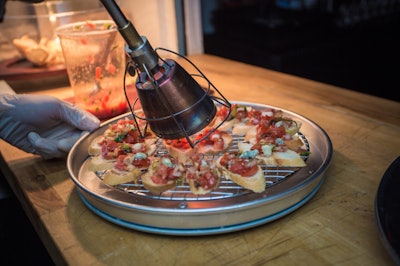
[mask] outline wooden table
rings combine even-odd
[[[119,226],[102,219],[87,208],[79,197],[74,185],[69,177],[65,160],[44,161],[39,157],[25,153],[1,141],[1,168],[53,259],[58,265],[201,265],[264,265],[269,262],[278,265],[389,265],[393,262],[381,242],[375,220],[374,201],[379,183],[386,169],[400,154],[400,103],[240,63],[208,55],[196,55],[189,57],[229,100],[246,101],[272,105],[292,111],[310,119],[322,127],[331,138],[334,151],[332,161],[326,172],[326,178],[322,186],[311,200],[294,212],[270,223],[247,230],[211,236],[167,236],[141,232]],[[72,95],[71,89],[67,87],[28,92],[55,95],[64,99]]]

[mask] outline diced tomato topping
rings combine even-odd
[[[114,167],[119,170],[124,171],[126,171],[127,167],[127,165],[125,159],[127,156],[127,154],[119,154],[116,161],[114,164]],[[132,162],[132,165],[138,168],[145,168],[149,167],[150,163],[150,159],[148,158],[143,158],[137,159],[139,158],[134,158]],[[134,155],[129,155],[132,156]]]
[[[285,136],[286,132],[285,128],[282,126],[276,127],[275,125],[271,125],[268,123],[260,123],[257,128],[257,139],[261,139],[270,138],[274,139],[278,138],[282,138]]]
[[[167,182],[171,180],[175,180],[179,177],[175,175],[179,170],[176,171],[176,167],[178,167],[175,160],[171,157],[168,158],[171,160],[172,166],[168,166],[163,163],[161,159],[154,174],[153,174],[151,178],[154,183],[159,184],[164,184],[169,183]]]
[[[102,71],[100,66],[97,66],[95,69],[95,78],[96,80],[100,80],[101,79],[101,75],[103,73],[101,73]]]
[[[154,182],[156,184],[164,184],[168,183],[168,180],[162,178],[162,176],[155,174],[156,175],[152,175],[151,179],[153,183]]]
[[[222,166],[223,166],[232,172],[240,175],[244,177],[247,177],[252,176],[258,171],[258,167],[257,163],[254,159],[240,158],[239,158],[237,154],[231,153],[225,153],[222,157],[220,162]]]
[[[141,168],[148,168],[150,165],[150,160],[147,156],[147,158],[136,159],[136,157],[133,161],[133,165],[136,167]]]
[[[116,142],[113,140],[107,140],[105,143],[107,151],[114,151],[118,146],[117,142]]]
[[[114,163],[114,167],[119,170],[121,171],[125,171],[126,169],[126,165],[124,161],[124,160],[126,157],[126,155],[119,155],[117,158],[116,162]]]
[[[181,149],[188,149],[192,147],[190,145],[186,138],[181,138],[179,139],[175,139],[167,140],[167,144],[168,144],[174,147]]]
[[[213,171],[210,169],[211,170],[204,171],[199,173],[195,181],[197,183],[196,186],[201,187],[208,190],[214,188],[218,183],[218,177],[214,175]]]
[[[262,144],[261,146],[260,142],[258,142],[252,146],[251,149],[252,150],[258,150],[259,154],[262,154],[263,153],[262,148]]]
[[[198,142],[198,146],[203,146],[212,145],[214,150],[216,151],[220,151],[223,150],[224,146],[224,141],[222,137],[221,138],[222,134],[226,134],[224,132],[211,128],[207,128],[195,138],[198,140],[199,140],[208,134],[209,134],[210,131],[214,130],[208,137],[204,139],[199,143]]]
[[[109,89],[104,87],[96,94],[96,97],[91,97],[90,100],[85,100],[85,109],[96,116],[100,119],[104,119],[112,117],[123,113],[127,111],[127,101],[125,98],[121,98],[115,99],[111,94],[112,88]],[[114,127],[119,127],[123,124],[117,123]]]
[[[107,103],[109,99],[109,95],[105,95],[107,96],[103,97],[103,99],[101,103],[101,108],[104,109],[107,107]]]
[[[214,152],[215,151],[222,151],[224,148],[224,144],[225,146],[224,140],[221,138],[217,138],[219,139],[215,139],[213,145]]]
[[[225,106],[221,106],[218,110],[216,114],[216,116],[221,118],[223,119],[227,116],[229,109]]]
[[[107,64],[106,69],[107,72],[113,75],[116,73],[116,69],[115,65],[114,65],[110,63],[111,64]]]
[[[96,25],[92,22],[90,21],[85,21],[87,26],[91,29],[94,29]]]
[[[168,183],[169,179],[168,178],[170,170],[167,166],[161,163],[158,166],[156,171],[151,178],[154,183],[159,184],[164,184]]]
[[[137,143],[142,141],[142,138],[141,140],[140,135],[138,130],[132,130],[130,131],[129,131],[124,140],[124,142],[132,144]]]
[[[252,118],[257,120],[261,120],[262,116],[262,111],[258,110],[253,110],[249,112],[248,116]]]

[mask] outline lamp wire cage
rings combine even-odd
[[[174,51],[160,47],[155,49],[155,51],[160,50],[171,53],[188,62],[198,73],[189,74],[195,78],[197,77],[205,80],[207,85],[204,89],[204,95],[194,104],[190,107],[188,109],[202,102],[203,98],[208,96],[216,103],[226,107],[228,111],[225,117],[205,135],[198,139],[192,139],[182,124],[177,118],[178,115],[187,110],[183,110],[177,113],[174,113],[167,99],[165,100],[166,108],[170,111],[170,115],[160,118],[149,118],[138,115],[135,111],[135,105],[141,102],[137,96],[132,105],[126,90],[126,77],[128,74],[133,77],[137,74],[139,76],[140,71],[138,65],[130,57],[126,65],[123,85],[126,99],[131,113],[136,126],[139,131],[140,136],[144,138],[148,129],[149,121],[159,121],[172,118],[175,123],[180,129],[184,133],[184,137],[192,148],[212,134],[216,130],[230,117],[231,111],[231,104],[214,85],[194,63],[186,57]],[[154,89],[162,95],[157,84],[156,80],[150,72],[145,68],[147,74],[150,78]],[[138,120],[139,119],[147,122],[144,127],[140,127]],[[165,60],[159,57],[161,61],[167,64]],[[215,91],[216,95],[213,95]]]

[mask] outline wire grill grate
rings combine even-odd
[[[142,183],[140,177],[137,183],[127,183],[114,186],[114,188],[130,194],[161,200],[182,201],[201,201],[221,199],[240,196],[253,192],[242,187],[230,180],[225,178],[222,175],[218,188],[207,194],[201,195],[196,195],[192,193],[189,186],[186,182],[178,185],[173,189],[164,192],[159,194],[154,194],[147,190]],[[295,173],[300,168],[294,167],[273,167],[265,165],[261,165],[266,181],[266,188],[273,186],[285,180]],[[233,139],[232,143],[228,151],[237,151],[239,142],[244,140],[243,136],[232,135]],[[155,152],[155,156],[159,156],[168,153],[163,144],[161,138],[156,143],[157,147]],[[299,132],[299,136],[304,144],[304,148],[308,151],[310,150],[310,146],[307,140],[303,134]],[[204,155],[207,160],[215,160],[219,155]],[[97,172],[96,174],[101,180],[104,173],[105,172]],[[306,160],[307,156],[302,158]]]

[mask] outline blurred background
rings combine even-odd
[[[400,0],[238,0],[221,0],[217,1],[203,0],[202,5],[203,14],[204,52],[291,74],[358,91],[399,101],[400,97],[397,92],[399,71],[398,63],[400,58]]]
[[[400,97],[396,93],[398,70],[397,64],[400,58],[400,0],[163,0],[117,0],[119,5],[141,35],[145,35],[153,47],[163,47],[187,55],[198,53],[208,53],[283,72],[398,101]],[[80,1],[76,0],[48,0],[39,8],[8,8],[4,21],[0,25],[0,43],[2,52],[6,50],[6,42],[25,31],[33,32],[38,31],[48,34],[52,32],[51,27],[70,21],[75,21],[84,18],[89,19],[107,15],[99,0]],[[40,18],[35,25],[29,16],[21,17],[21,13],[31,15],[32,10]],[[15,55],[11,52],[0,53],[0,61]],[[27,5],[18,1],[7,1],[8,5]]]

